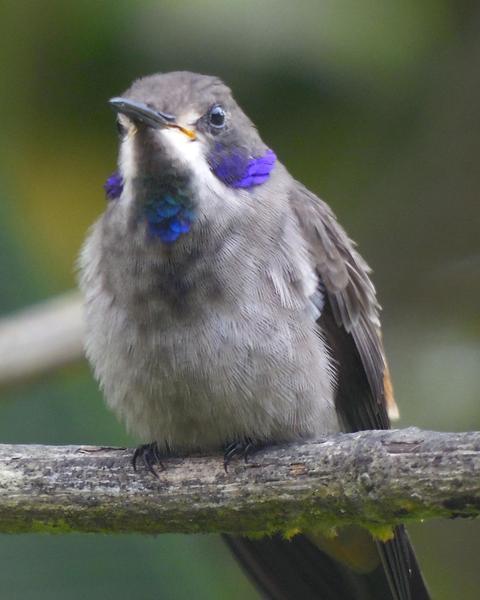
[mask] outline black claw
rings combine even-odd
[[[149,472],[157,478],[159,477],[157,470],[153,467],[157,464],[162,472],[165,468],[161,461],[162,456],[156,442],[151,443],[138,446],[135,451],[132,458],[132,465],[135,472],[137,469],[137,461],[140,457],[144,466]]]
[[[254,452],[257,447],[255,445],[252,441],[249,441],[246,446],[244,452],[244,461],[246,465],[248,463],[249,455]]]
[[[242,455],[246,464],[249,456],[257,447],[251,438],[246,438],[242,441],[233,442],[225,446],[224,459],[224,466],[225,472],[228,472],[228,466],[230,462],[234,457]]]

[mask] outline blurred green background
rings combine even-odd
[[[404,424],[442,430],[480,430],[478,370],[480,363],[478,296],[480,292],[479,208],[480,168],[480,5],[475,1],[447,0],[233,1],[128,1],[124,0],[17,2],[3,0],[0,5],[0,287],[0,310],[5,314],[75,286],[73,264],[88,226],[104,208],[103,181],[116,165],[116,131],[106,100],[126,88],[134,77],[157,71],[184,69],[216,74],[226,80],[269,144],[294,175],[329,202],[374,269],[374,277],[384,309],[384,334]],[[257,596],[216,538],[205,536],[22,536],[0,536],[0,599],[119,599],[253,599]],[[36,381],[0,391],[0,442],[133,444],[105,407],[85,363]],[[435,599],[477,599],[480,594],[480,527],[478,522],[427,522],[410,528]]]

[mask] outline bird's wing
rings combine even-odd
[[[389,380],[380,332],[379,310],[374,287],[369,277],[370,269],[358,252],[328,206],[300,184],[296,184],[290,195],[292,208],[297,218],[315,265],[319,279],[319,284],[326,300],[326,307],[318,322],[328,342],[337,367],[339,392],[337,396],[337,410],[342,418],[345,428],[351,431],[366,429],[389,429],[388,404],[395,407]],[[368,386],[369,393],[356,397],[346,389],[359,385],[361,378]],[[349,373],[343,372],[347,368]]]
[[[370,280],[368,267],[328,206],[300,184],[296,184],[290,193],[291,205],[316,266],[320,288],[326,300],[322,313],[317,322],[320,329],[325,337],[335,363],[337,375],[336,408],[346,431],[390,428],[388,409],[394,412],[396,408],[383,349],[380,329],[379,310],[374,287]],[[422,582],[414,554],[403,527],[397,527],[392,541],[377,544],[380,557],[394,598],[400,600],[412,600],[418,597],[413,591]]]

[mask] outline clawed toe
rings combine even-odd
[[[234,457],[239,456],[239,457],[243,456],[245,463],[247,463],[249,456],[257,447],[251,438],[245,438],[244,440],[240,441],[233,442],[225,446],[224,461],[224,468],[226,473],[228,470],[228,466],[230,462]]]
[[[154,466],[159,466],[161,472],[165,468],[161,461],[162,456],[156,442],[149,443],[138,446],[135,451],[132,458],[132,465],[135,472],[137,469],[137,463],[138,459],[141,459],[145,468],[153,475],[158,478],[158,473]]]

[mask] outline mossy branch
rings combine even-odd
[[[164,461],[165,469],[157,479],[141,468],[135,473],[131,465],[132,450],[106,447],[18,445],[0,445],[0,532],[141,532],[145,533],[182,532],[225,532],[258,534],[280,531],[289,533],[314,527],[329,529],[349,523],[363,524],[381,536],[393,524],[435,517],[477,517],[480,513],[480,432],[458,433],[439,433],[410,428],[405,430],[373,431],[339,435],[319,441],[268,448],[253,455],[248,464],[236,459],[225,473],[221,456],[173,458]]]

